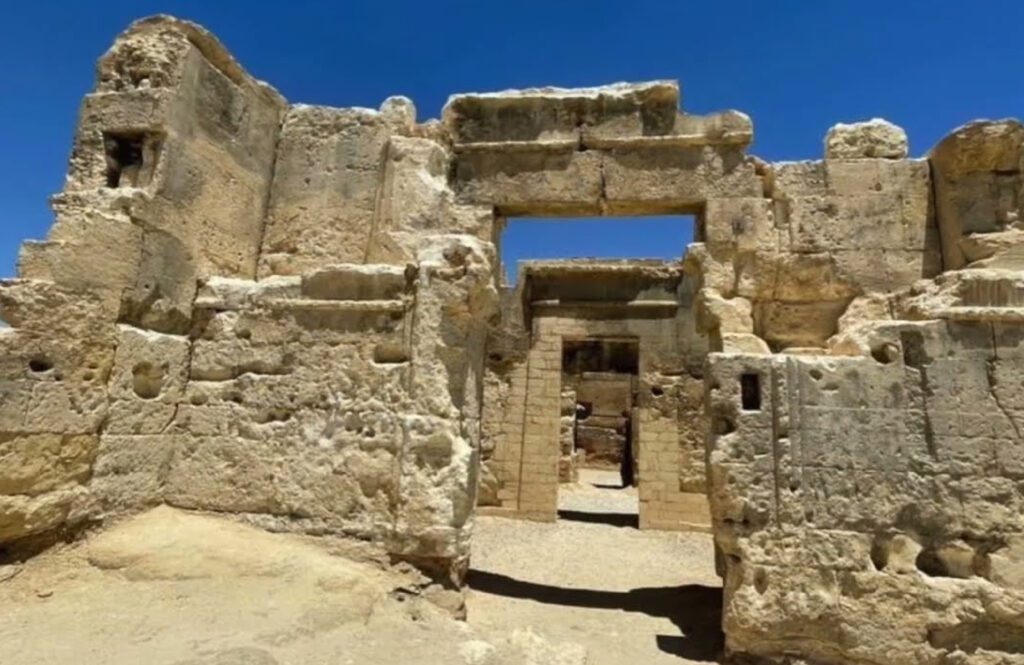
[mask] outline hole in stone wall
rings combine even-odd
[[[931,577],[955,577],[940,558],[935,550],[931,548],[925,548],[918,555],[915,562],[918,569],[923,573]]]
[[[889,364],[896,361],[901,355],[900,350],[895,344],[889,343],[884,343],[871,347],[871,354],[873,359],[882,364]]]
[[[410,360],[408,351],[403,343],[381,343],[374,348],[373,359],[375,363],[386,364],[398,364],[407,362]]]
[[[768,578],[767,571],[762,568],[758,568],[754,574],[754,583],[755,589],[758,593],[763,595],[767,589],[768,585]]]
[[[111,188],[124,187],[134,187],[140,184],[140,174],[144,164],[145,135],[140,133],[129,133],[121,134],[105,133],[103,138],[106,166],[106,186]]]
[[[753,411],[760,410],[761,406],[760,379],[759,375],[755,373],[746,373],[741,375],[740,379],[741,397],[741,402],[743,410],[748,411]]]
[[[517,282],[519,261],[528,260],[581,259],[630,259],[645,258],[663,260],[681,260],[689,243],[694,242],[696,221],[692,215],[671,216],[556,218],[510,218],[499,241],[499,246],[504,278],[512,286]]]
[[[135,365],[133,369],[133,390],[140,398],[147,399],[153,399],[159,396],[162,389],[164,374],[164,369],[147,362],[142,362]]]
[[[715,435],[725,435],[736,431],[736,426],[734,421],[731,417],[723,415],[718,415],[712,419],[712,430]]]
[[[664,395],[664,390],[659,386],[653,386],[651,389],[652,396],[656,397],[660,397]]]
[[[904,363],[907,367],[920,368],[930,363],[931,359],[928,355],[925,345],[925,341],[923,333],[918,330],[901,331],[900,337],[900,341],[903,351],[903,359]]]
[[[53,363],[47,357],[39,356],[31,359],[28,364],[30,370],[34,373],[44,373],[53,369]]]
[[[870,558],[875,570],[879,571],[884,570],[888,563],[890,546],[888,542],[877,537],[872,544],[870,554]]]

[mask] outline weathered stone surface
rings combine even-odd
[[[0,412],[0,545],[49,542],[79,526],[160,505],[231,513],[268,529],[361,538],[433,575],[436,602],[460,609],[455,592],[468,566],[474,506],[527,519],[556,520],[558,483],[570,480],[584,448],[601,438],[634,464],[642,528],[714,530],[724,582],[724,624],[729,658],[838,665],[1014,663],[1022,658],[1024,603],[1024,389],[1024,130],[1018,120],[972,122],[940,142],[926,159],[906,159],[906,134],[882,120],[832,128],[822,161],[768,164],[744,153],[752,138],[751,120],[737,111],[697,117],[680,111],[678,85],[665,82],[455,96],[439,121],[417,124],[412,101],[394,96],[376,110],[294,106],[251,77],[201,28],[168,16],[134,23],[101,59],[97,88],[84,102],[64,190],[54,198],[55,223],[46,241],[24,245],[17,278],[0,283]],[[508,215],[696,214],[697,241],[679,261],[558,261],[527,264],[519,288],[504,287],[494,245]],[[573,658],[518,636],[509,644],[539,663]]]
[[[1024,223],[1024,126],[1019,120],[1007,119],[999,121],[977,121],[958,128],[934,147],[929,156],[935,175],[935,206],[941,233],[945,268],[952,271],[981,260],[990,266],[1018,269],[1022,266],[1019,244],[1015,238]]]
[[[841,123],[834,126],[828,131],[825,141],[825,158],[833,160],[856,159],[905,159],[908,154],[908,141],[906,133],[903,129],[883,119],[876,118],[868,121],[846,124]]]
[[[337,262],[360,263],[367,261],[373,236],[379,228],[378,206],[392,137],[407,132],[415,112],[411,105],[398,114],[396,104],[384,104],[380,111],[365,109],[344,109],[299,105],[290,108],[284,118],[277,153],[260,261],[260,275],[297,274]]]

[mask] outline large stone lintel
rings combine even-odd
[[[620,83],[601,87],[569,89],[545,88],[459,95],[451,97],[442,114],[451,133],[456,152],[476,151],[610,149],[624,147],[644,148],[668,145],[685,146],[723,145],[748,146],[753,137],[750,118],[734,110],[705,116],[694,116],[679,112],[679,86],[673,80],[634,84]]]

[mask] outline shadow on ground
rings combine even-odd
[[[655,639],[660,650],[678,657],[701,662],[720,662],[724,641],[721,625],[722,605],[722,589],[698,585],[668,587],[638,588],[626,592],[574,589],[523,581],[500,574],[471,569],[467,578],[467,585],[475,591],[514,598],[527,599],[547,604],[638,612],[651,616],[667,618],[681,631],[682,635],[657,635]]]
[[[590,485],[595,488],[600,489],[621,490],[626,489],[623,485],[619,484],[611,484],[605,483],[591,482]]]
[[[614,527],[639,528],[639,518],[637,514],[633,513],[608,513],[590,512],[570,510],[559,510],[557,514],[559,519],[580,522],[602,524],[609,525]]]

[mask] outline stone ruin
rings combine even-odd
[[[47,240],[23,245],[17,278],[1,283],[0,314],[12,327],[0,330],[0,540],[8,556],[24,556],[91,526],[160,504],[234,514],[266,529],[353,536],[459,586],[468,563],[474,510],[554,520],[559,475],[571,474],[573,448],[564,449],[562,396],[566,348],[617,341],[635,348],[631,377],[642,528],[711,529],[723,582],[727,656],[736,661],[838,664],[1024,664],[1024,125],[1015,120],[973,122],[952,132],[923,159],[909,159],[904,131],[884,121],[835,126],[826,136],[824,160],[769,164],[745,153],[753,137],[750,118],[735,111],[697,117],[679,111],[679,88],[671,82],[453,96],[439,121],[418,122],[410,100],[390,97],[378,110],[295,105],[250,76],[206,30],[170,17],[154,17],[133,24],[100,60],[95,90],[84,98],[64,189],[52,201],[56,219]],[[505,220],[513,216],[693,214],[697,238],[679,262],[554,262],[527,266],[517,289],[502,285],[495,247]]]

